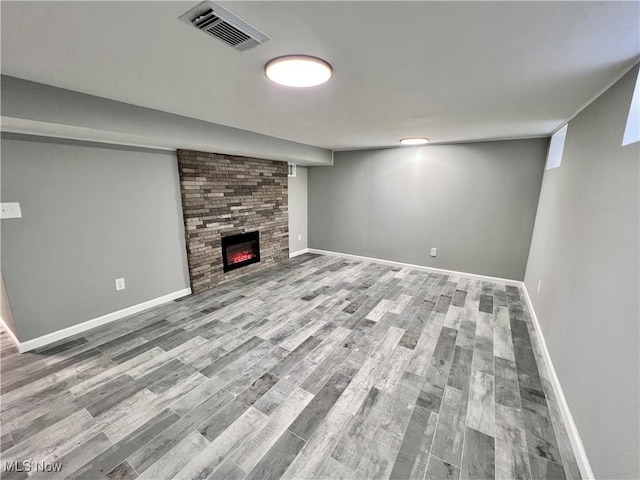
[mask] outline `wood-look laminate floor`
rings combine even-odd
[[[31,472],[3,472],[2,478],[83,479],[207,479],[334,479],[436,479],[447,478],[552,479],[580,477],[540,353],[537,338],[518,287],[338,258],[306,254],[273,268],[100,328],[40,352],[19,355],[2,331],[1,426],[2,469],[9,463],[31,461]],[[61,472],[36,472],[36,462],[62,462]]]

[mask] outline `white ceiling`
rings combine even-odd
[[[198,0],[174,2],[1,2],[2,73],[9,75],[334,150],[396,145],[404,136],[428,136],[434,143],[538,136],[550,134],[637,60],[640,53],[640,2],[221,2],[271,37],[270,41],[247,52],[239,52],[179,21],[178,16],[197,4]],[[335,77],[326,85],[310,89],[294,90],[272,84],[263,75],[264,64],[273,57],[297,53],[316,55],[332,63]]]

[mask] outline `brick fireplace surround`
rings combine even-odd
[[[264,269],[288,258],[288,224],[287,163],[276,161],[186,150],[177,150],[187,252],[191,287],[194,294],[205,291],[219,284],[242,275]],[[260,262],[224,274],[221,247],[221,237],[255,230],[260,231]]]

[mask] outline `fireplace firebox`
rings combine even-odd
[[[241,234],[233,235],[222,237],[222,246],[223,268],[225,273],[232,270],[260,261],[260,252],[259,231],[254,231]]]

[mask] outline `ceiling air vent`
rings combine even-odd
[[[182,21],[215,38],[240,51],[244,51],[252,48],[269,40],[267,36],[251,25],[215,2],[205,1],[179,17]]]

